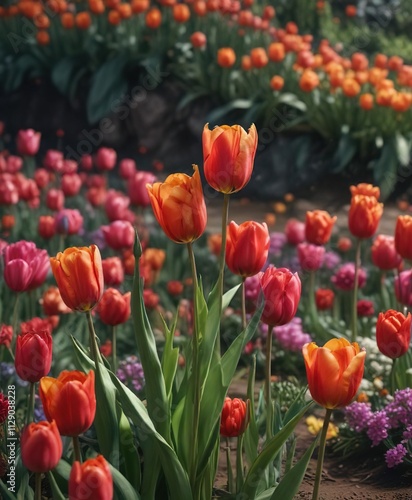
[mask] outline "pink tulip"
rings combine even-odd
[[[288,244],[295,246],[301,243],[305,240],[305,223],[291,217],[286,223],[284,231]]]
[[[21,130],[18,132],[16,141],[18,153],[23,156],[32,156],[36,155],[39,149],[41,137],[41,132],[36,132],[32,129],[28,129],[26,130]]]
[[[127,180],[131,178],[136,172],[136,162],[132,159],[126,158],[122,160],[121,161],[119,165],[119,171],[121,178]]]
[[[102,226],[101,230],[102,229],[107,245],[111,248],[115,250],[121,250],[126,248],[130,248],[133,246],[135,237],[135,231],[131,223],[127,221],[118,220],[113,222],[107,226]]]
[[[34,243],[29,241],[21,240],[16,243],[8,245],[3,251],[4,269],[4,279],[8,287],[15,292],[21,292],[34,289],[43,284],[50,268],[48,252],[45,250],[38,249]]]
[[[322,246],[315,245],[308,243],[300,243],[297,247],[297,251],[298,255],[299,263],[303,271],[317,271],[321,266],[323,262],[325,253],[325,248]]]
[[[46,154],[43,160],[43,166],[47,169],[53,172],[58,173],[62,172],[63,166],[63,153],[57,150],[47,150]]]
[[[138,171],[133,177],[129,179],[128,186],[128,194],[132,205],[137,206],[145,207],[150,205],[150,200],[147,188],[146,187],[147,184],[153,184],[157,179],[153,173],[145,171]]]
[[[97,168],[101,171],[105,171],[112,170],[115,166],[117,158],[117,154],[114,149],[102,147],[98,149],[95,157],[95,161]]]
[[[55,217],[56,231],[59,234],[63,234],[70,235],[79,233],[83,226],[83,217],[80,212],[76,209],[63,209],[57,213]]]

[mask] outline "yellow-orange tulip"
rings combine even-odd
[[[54,257],[50,258],[51,267],[63,300],[70,309],[86,312],[91,310],[99,301],[102,295],[104,288],[104,283],[102,263],[100,252],[96,244],[89,247],[71,247],[59,253]]]
[[[207,182],[213,189],[226,194],[234,193],[242,189],[250,180],[252,173],[258,138],[256,127],[253,123],[247,132],[239,125],[227,126],[229,125],[218,126],[210,131],[206,123],[203,132],[202,139],[203,145],[204,171]]]
[[[366,351],[362,350],[356,342],[351,344],[348,340],[343,338],[329,340],[323,347],[318,347],[315,342],[305,344],[302,349],[306,370],[309,389],[312,397],[318,404],[328,409],[332,409],[348,405],[356,395],[363,376]]]
[[[152,185],[148,184],[147,188],[154,214],[163,230],[170,239],[177,243],[188,243],[194,241],[202,235],[205,229],[207,220],[207,213],[198,166],[194,165],[194,173],[192,177],[182,173],[172,174],[168,176],[164,182],[157,182]]]

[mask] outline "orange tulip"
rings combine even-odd
[[[369,238],[373,236],[377,229],[383,213],[383,204],[378,202],[375,196],[356,195],[352,197],[349,213],[348,222],[350,232],[355,236],[359,238]]]
[[[63,300],[67,306],[74,310],[86,312],[94,308],[99,301],[103,292],[104,287],[103,270],[100,252],[96,244],[89,247],[72,247],[68,248],[63,252],[59,252],[56,257],[50,258],[51,267]]]
[[[318,404],[328,409],[332,409],[348,405],[356,395],[363,376],[366,352],[360,348],[356,342],[351,344],[348,340],[342,338],[329,340],[323,347],[318,347],[315,342],[305,344],[302,349],[306,370],[309,389],[312,397]]]
[[[398,216],[395,229],[395,247],[398,254],[403,258],[407,260],[412,260],[412,216],[408,215],[402,215]]]
[[[148,184],[147,187],[154,214],[166,235],[173,241],[177,243],[188,243],[194,241],[202,235],[205,229],[207,220],[207,213],[198,166],[194,165],[194,173],[192,177],[185,174],[178,173],[169,175],[164,182],[157,182],[152,185]]]
[[[337,216],[331,217],[328,212],[321,210],[316,210],[314,211],[309,211],[306,213],[305,228],[305,235],[307,242],[318,245],[324,245],[329,241],[334,224],[337,218]]]
[[[350,188],[351,196],[359,195],[372,196],[376,198],[377,199],[379,199],[380,195],[380,188],[371,184],[365,183],[361,183],[355,186],[353,184]]]
[[[50,377],[43,377],[40,381],[39,393],[42,401],[46,418],[50,421],[55,420],[58,428],[61,435],[68,436],[77,436],[89,429],[93,422],[96,410],[96,401],[94,389],[94,382],[95,380],[94,371],[90,371],[87,375],[79,371],[68,371],[66,370],[61,372],[57,379]]]
[[[236,54],[234,50],[230,47],[225,47],[220,49],[219,49],[217,53],[217,61],[218,65],[224,68],[228,68],[233,66],[235,64],[236,58]]]
[[[359,98],[359,104],[362,109],[367,111],[372,109],[374,105],[374,99],[373,95],[369,93],[364,93],[366,94],[361,94]]]
[[[238,225],[233,221],[228,225],[226,251],[226,263],[231,272],[237,275],[244,277],[252,276],[260,272],[267,259],[270,241],[268,229],[266,223],[260,224],[254,221],[248,221]]]
[[[256,127],[253,123],[247,132],[239,125],[227,126],[229,125],[218,126],[210,131],[207,123],[204,128],[202,137],[203,145],[204,169],[206,180],[213,189],[226,194],[234,193],[242,189],[250,180],[252,173],[258,138]]]

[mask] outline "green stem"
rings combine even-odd
[[[114,373],[116,373],[117,367],[117,343],[116,330],[116,326],[112,326],[112,369]]]
[[[311,319],[312,327],[315,327],[318,323],[318,317],[316,308],[315,293],[315,282],[316,276],[315,271],[310,271],[309,274],[309,314]]]
[[[242,312],[241,310],[242,317],[241,315],[242,321],[242,329],[244,330],[246,327],[246,306],[245,287],[245,279],[247,279],[243,277],[242,279],[241,294],[241,304]]]
[[[326,438],[329,424],[332,412],[332,409],[326,409],[326,413],[321,433],[317,463],[317,467],[316,472],[314,488],[313,493],[312,500],[318,500],[322,473],[324,457],[325,452]]]
[[[234,484],[233,471],[231,461],[231,452],[229,438],[226,437],[226,451],[227,473],[227,488],[229,493],[233,493],[234,488]]]
[[[361,240],[359,237],[356,242],[355,259],[355,266],[354,287],[353,291],[352,314],[352,342],[355,342],[357,337],[357,306],[358,284],[358,280],[360,264],[360,260]]]
[[[91,311],[87,311],[86,314],[88,325],[89,332],[90,348],[91,354],[96,366],[96,370],[99,370],[99,363],[102,363],[102,358],[98,346],[96,338],[96,333],[95,333]]]
[[[228,194],[224,194],[223,206],[222,211],[222,223],[221,230],[222,240],[219,259],[219,280],[221,291],[221,296],[223,296],[223,281],[225,265],[226,244],[227,238],[227,225],[229,209],[229,205],[230,195]]]
[[[78,462],[82,463],[82,459],[80,445],[78,436],[73,436],[72,438],[74,457],[74,461],[78,461]]]
[[[29,400],[26,417],[26,425],[27,425],[33,421],[34,414],[34,410],[35,390],[35,383],[30,383],[29,394]]]
[[[198,285],[196,265],[192,244],[187,242],[187,246],[191,267],[193,283],[193,297],[194,319],[194,331],[192,339],[192,377],[193,383],[192,387],[193,395],[193,402],[194,406],[193,411],[192,439],[190,449],[190,479],[193,493],[195,490],[197,471],[197,458],[198,438],[200,411],[201,386],[199,368],[199,350],[200,336],[198,320],[198,314],[197,295]]]
[[[389,382],[390,388],[390,392],[392,396],[393,396],[396,389],[397,389],[396,378],[396,372],[395,370],[396,362],[397,359],[395,357],[392,361],[392,365],[390,375]]]
[[[13,335],[12,339],[11,346],[13,346],[17,336],[18,312],[19,314],[20,293],[17,293],[15,302],[13,310],[12,323],[13,331]]]
[[[237,437],[236,466],[236,493],[240,492],[244,482],[244,478],[243,473],[244,469],[243,462],[243,433]]]
[[[35,476],[35,500],[42,500],[42,495],[41,486],[42,480],[41,478],[42,474],[40,473],[36,473]]]
[[[266,441],[272,437],[272,431],[273,427],[272,422],[272,412],[271,389],[271,363],[272,345],[273,325],[269,325],[266,342],[266,364],[265,389],[266,411]]]

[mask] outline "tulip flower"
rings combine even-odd
[[[408,270],[406,271],[402,271],[395,279],[394,286],[395,294],[397,301],[406,306],[411,307],[412,305],[412,270]]]
[[[412,216],[408,215],[399,215],[396,222],[395,233],[395,246],[396,250],[401,257],[407,260],[412,261]]]
[[[270,241],[268,229],[266,223],[260,224],[253,221],[248,221],[238,225],[233,220],[228,227],[225,259],[228,267],[234,274],[244,277],[252,276],[260,272],[267,259]]]
[[[69,235],[78,234],[83,226],[83,217],[78,209],[63,209],[58,212],[55,216],[55,226],[57,234]]]
[[[38,473],[45,473],[55,468],[61,459],[63,447],[62,442],[56,422],[54,420],[50,422],[44,421],[36,423],[32,423],[25,427],[21,435],[20,445],[21,449],[21,456],[24,467],[33,472]]]
[[[315,300],[316,306],[318,310],[325,310],[332,309],[334,301],[335,295],[332,289],[320,289],[320,288],[316,290],[315,295]]]
[[[57,150],[52,150],[50,149],[46,151],[46,154],[43,160],[43,166],[48,170],[58,173],[62,172],[63,168],[63,162],[64,158],[62,152]]]
[[[332,409],[346,406],[351,402],[357,392],[363,376],[366,352],[360,348],[356,342],[351,344],[348,340],[342,338],[329,340],[323,347],[318,347],[314,341],[303,346],[303,354],[309,388],[312,398],[321,406],[328,409]]]
[[[297,247],[298,257],[301,268],[305,271],[316,271],[320,268],[323,263],[324,258],[325,254],[325,249],[323,246],[310,244],[311,243],[300,243]]]
[[[147,190],[146,186],[154,183],[157,179],[153,173],[145,171],[138,171],[129,179],[127,187],[128,187],[128,194],[131,204],[135,206],[146,207],[150,205],[150,197]]]
[[[105,171],[112,170],[115,166],[117,158],[117,154],[114,149],[110,148],[101,147],[97,151],[95,158],[95,162],[97,167],[100,171]]]
[[[4,395],[4,394],[0,392],[0,426],[7,420],[9,408],[9,404],[8,400]]]
[[[115,250],[120,250],[133,247],[135,236],[135,232],[134,228],[130,222],[121,220],[117,220],[106,226],[102,226],[101,228],[106,242],[109,247]]]
[[[25,156],[32,156],[36,155],[38,151],[40,146],[41,134],[40,132],[36,132],[32,129],[25,130],[19,130],[16,140],[17,150],[20,155]]]
[[[51,367],[52,357],[52,338],[49,330],[44,330],[36,331],[32,330],[19,335],[17,339],[15,354],[15,366],[18,376],[23,380],[33,383],[37,382],[49,373]]]
[[[94,389],[94,382],[95,380],[94,371],[90,371],[87,375],[79,371],[62,371],[59,375],[57,379],[50,377],[43,377],[40,381],[39,393],[43,405],[46,418],[50,421],[55,420],[58,428],[61,435],[68,436],[77,436],[88,430],[92,424],[95,416],[96,408],[96,401]]]
[[[242,434],[246,430],[248,423],[247,406],[246,402],[238,398],[232,398],[226,397],[224,403],[221,416],[220,429],[220,435],[227,437],[236,437]]]
[[[287,222],[285,226],[284,232],[288,244],[295,246],[301,243],[305,240],[305,223],[291,217]]]
[[[121,178],[125,180],[127,180],[131,178],[136,172],[136,163],[133,159],[125,158],[120,161],[119,166],[119,173]]]
[[[147,186],[148,191],[155,217],[168,237],[173,241],[177,243],[188,243],[194,241],[202,235],[206,227],[207,215],[205,201],[203,195],[201,180],[198,167],[194,165],[194,173],[192,177],[185,174],[170,174],[163,183],[159,182]]]
[[[15,292],[21,292],[35,289],[43,284],[45,280],[50,267],[49,264],[49,257],[46,250],[41,250],[36,247],[35,243],[22,240],[5,247],[3,252],[4,268],[4,279],[8,287]]]
[[[316,210],[306,212],[305,227],[305,235],[307,242],[317,245],[325,245],[329,241],[334,224],[337,218],[336,216],[332,217],[328,212],[321,210]]]
[[[203,131],[202,139],[203,145],[204,171],[207,182],[214,190],[227,194],[233,193],[242,189],[250,180],[252,173],[258,138],[256,127],[253,123],[247,133],[240,125],[229,126],[225,125],[209,130],[207,123]]]
[[[53,316],[57,315],[70,313],[71,311],[63,301],[58,287],[50,286],[43,294],[42,298],[40,302],[42,306],[43,311],[46,316]]]
[[[124,294],[113,288],[107,288],[103,294],[97,308],[100,318],[103,323],[111,326],[115,326],[124,323],[129,319],[131,310],[130,307],[131,291]]]
[[[81,464],[78,460],[74,462],[70,473],[69,482],[69,500],[112,500],[113,496],[113,480],[109,465],[102,455],[99,455],[95,458],[90,458]]]
[[[381,353],[390,358],[395,359],[401,357],[408,351],[411,337],[411,325],[412,317],[410,312],[406,316],[400,312],[391,309],[387,311],[379,314],[376,326],[376,339],[378,347]]]
[[[265,300],[265,304],[261,319],[265,323],[272,326],[279,326],[288,323],[295,316],[300,299],[301,293],[301,282],[297,273],[292,273],[289,269],[283,268],[276,268],[270,265],[263,274],[263,271],[259,276],[263,293]]]
[[[120,258],[116,256],[102,259],[102,264],[104,280],[105,285],[110,287],[114,286],[118,286],[123,283],[124,279],[124,271],[122,262]]]
[[[371,184],[365,183],[359,183],[361,184],[350,186],[351,197],[358,195],[371,196],[376,198],[378,200],[380,196],[380,188]]]
[[[100,252],[96,244],[89,247],[73,247],[67,248],[64,252],[60,252],[54,257],[50,258],[51,267],[63,300],[67,306],[74,310],[86,312],[94,308],[99,301],[102,295],[104,287],[103,271]]]
[[[54,217],[49,215],[45,215],[43,216],[39,216],[38,223],[38,235],[45,239],[50,239],[56,234],[56,230],[55,221]]]
[[[402,262],[402,258],[397,252],[395,246],[395,238],[391,236],[380,234],[375,239],[371,248],[371,256],[373,264],[381,270],[385,271],[387,270],[398,269]]]
[[[363,239],[372,237],[376,231],[383,213],[383,204],[378,202],[375,196],[356,195],[352,196],[348,219],[349,230],[355,237]]]

